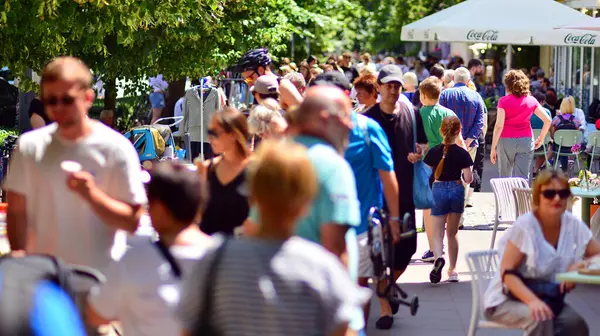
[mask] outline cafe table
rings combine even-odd
[[[595,197],[600,197],[600,188],[595,188],[588,190],[584,188],[578,187],[571,187],[571,192],[573,195],[581,198],[581,207],[582,221],[586,223],[590,227],[590,207]]]
[[[566,281],[570,282],[583,284],[600,285],[600,275],[589,275],[581,274],[577,271],[571,271],[573,272],[560,273],[556,275],[556,281],[562,282]]]

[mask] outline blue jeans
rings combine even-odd
[[[433,183],[432,192],[434,200],[434,206],[431,212],[432,216],[444,216],[450,213],[462,214],[464,211],[465,188],[461,181],[439,181]]]

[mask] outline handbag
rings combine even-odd
[[[503,273],[502,280],[503,284],[505,275],[510,274],[517,276],[531,291],[551,309],[555,317],[560,314],[565,305],[565,294],[561,292],[560,284],[544,280],[523,277],[521,273],[515,270],[507,270]],[[504,287],[503,291],[510,299],[520,301],[520,300]]]
[[[414,163],[413,193],[413,200],[416,209],[431,209],[434,205],[434,201],[432,192],[429,181],[432,174],[432,169],[421,160]],[[415,113],[413,109],[411,110],[413,133],[413,152],[416,152],[417,134]]]

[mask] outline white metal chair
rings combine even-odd
[[[594,160],[596,158],[598,158],[599,153],[595,153],[598,148],[600,151],[600,131],[596,131],[590,133],[587,138],[587,143],[590,147],[591,145],[590,162],[590,171],[592,171],[591,167],[593,166]]]
[[[523,178],[516,178],[513,177],[509,178],[496,178],[489,180],[494,193],[496,209],[496,213],[490,249],[494,249],[496,235],[499,224],[511,224],[517,219],[515,200],[512,191],[515,188],[529,188],[528,182]]]
[[[489,284],[490,280],[495,276],[499,266],[500,258],[497,251],[493,250],[489,251],[484,251],[474,252],[467,254],[466,258],[472,277],[471,285],[472,289],[472,311],[469,329],[468,336],[475,336],[479,328],[514,329],[494,322],[488,321],[484,315],[484,296]]]
[[[533,191],[529,188],[514,188],[512,192],[514,197],[515,203],[516,216],[517,218],[524,214],[532,211],[532,197]]]
[[[545,160],[546,167],[550,166],[549,165],[548,160],[548,146],[552,139],[550,136],[549,131],[546,135],[542,144],[543,152],[534,152],[534,157],[543,155]],[[541,134],[541,129],[533,129],[534,139],[537,139]]]
[[[567,153],[561,153],[561,148],[566,147],[564,148],[570,147],[569,148],[577,144],[581,144],[583,139],[583,135],[581,131],[577,130],[559,130],[554,133],[554,141],[558,146],[556,153],[556,158],[554,168],[556,169],[558,166],[560,157],[574,157],[576,162],[578,171],[580,170],[580,164],[578,156],[574,153],[569,152]]]

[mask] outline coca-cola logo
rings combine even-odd
[[[466,39],[467,37],[467,40],[484,41],[496,41],[498,38],[498,31],[496,30],[478,31],[472,30],[467,33]]]
[[[574,44],[589,45],[593,45],[596,43],[596,39],[597,35],[595,34],[574,35],[570,33],[565,36],[564,40],[565,44]]]

